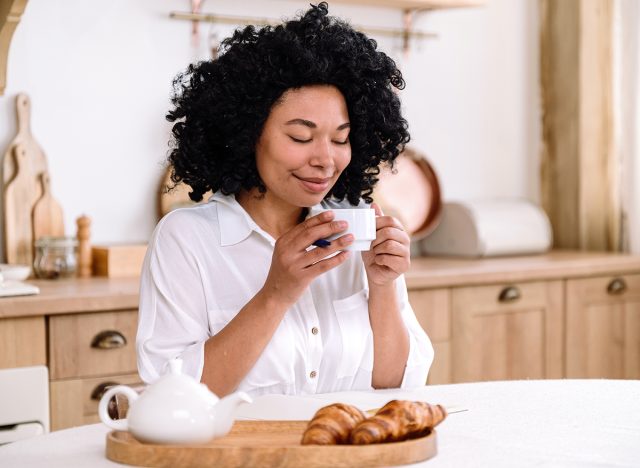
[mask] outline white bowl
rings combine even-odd
[[[27,265],[11,264],[0,264],[0,273],[4,280],[9,280],[20,281],[24,280],[28,278],[31,272],[31,268]]]

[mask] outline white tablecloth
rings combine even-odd
[[[301,397],[270,396],[261,398],[240,410],[243,418],[283,419],[283,414],[291,419],[308,419],[317,408],[331,401],[341,401],[358,405],[363,409],[378,407],[393,398],[424,400],[467,411],[452,413],[438,428],[438,456],[415,466],[436,467],[476,467],[481,466],[504,467],[640,467],[640,381],[592,380],[554,380],[550,381],[528,381],[494,382],[430,386],[412,392],[380,391],[370,393],[348,392]],[[0,447],[0,467],[32,467],[65,468],[81,466],[98,468],[124,466],[105,459],[105,439],[108,429],[100,423],[57,432]]]

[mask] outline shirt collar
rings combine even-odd
[[[222,246],[226,246],[236,244],[244,240],[258,227],[237,201],[234,195],[225,195],[220,192],[216,192],[210,197],[209,202],[217,202],[218,222],[220,233],[220,242]]]
[[[234,195],[225,195],[220,192],[215,192],[208,201],[217,203],[218,217],[218,221],[220,232],[220,242],[222,246],[234,245],[243,241],[250,235],[253,230],[267,238],[268,240],[273,241],[271,237],[259,227],[237,201]],[[324,201],[310,208],[310,211],[316,209],[327,209],[326,203]]]

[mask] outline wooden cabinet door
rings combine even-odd
[[[563,374],[562,350],[563,346],[563,281],[543,281],[526,283],[454,288],[452,292],[452,376],[454,382],[520,379],[560,378]]]
[[[6,318],[0,319],[0,368],[11,368],[27,366],[42,365],[46,365],[45,332],[45,318],[42,316],[30,317]]]
[[[427,384],[444,384],[451,383],[451,365],[450,348],[451,330],[450,307],[450,289],[416,289],[409,291],[409,301],[420,324],[431,340],[434,350],[434,360],[431,366],[427,380]]]
[[[640,379],[640,274],[615,277],[601,277],[567,280],[566,374],[570,378],[619,378]]]

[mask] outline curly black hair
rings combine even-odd
[[[298,18],[274,27],[266,26],[259,29],[251,26],[236,30],[234,34],[223,41],[219,58],[191,65],[173,80],[172,110],[167,114],[167,120],[174,123],[172,131],[173,136],[168,161],[172,168],[171,180],[176,184],[183,182],[191,187],[190,198],[198,202],[208,190],[219,191],[226,195],[257,187],[262,194],[266,191],[256,168],[255,148],[271,109],[287,90],[305,86],[322,84],[335,86],[345,97],[351,125],[350,140],[352,154],[351,161],[327,196],[341,200],[346,197],[352,205],[357,205],[361,198],[370,203],[380,164],[386,161],[390,166],[409,140],[408,124],[401,114],[400,102],[393,88],[403,89],[405,84],[400,71],[392,59],[377,49],[377,43],[342,20],[328,16],[328,3],[322,2],[308,10]]]

